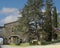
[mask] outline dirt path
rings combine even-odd
[[[29,46],[25,47],[15,46],[3,45],[2,44],[2,48],[60,48],[60,45],[49,45],[41,46],[43,45],[39,46]]]

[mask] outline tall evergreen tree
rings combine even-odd
[[[53,7],[53,27],[57,28],[58,27],[57,23],[58,25],[57,18],[57,12],[56,7]]]
[[[45,28],[46,26],[45,30],[48,34],[48,40],[51,40],[52,38],[52,21],[51,17],[52,17],[51,11],[52,7],[53,3],[52,5],[52,0],[46,0],[46,23]]]
[[[32,35],[32,34],[36,36],[38,39],[39,41],[39,33],[37,31],[37,25],[38,27],[37,23],[38,25],[37,20],[38,20],[42,17],[41,14],[42,13],[41,10],[43,6],[43,0],[28,0],[27,4],[25,6],[22,11],[22,16],[19,20],[20,24],[19,26],[21,27],[20,30],[26,33],[28,32],[28,35],[29,33],[31,37]],[[32,26],[32,27],[31,28],[31,26]],[[34,26],[34,27],[33,28],[33,26]]]
[[[18,27],[19,27],[18,29],[20,30],[21,32],[23,32],[29,35],[28,37],[30,37],[31,40],[31,39],[36,37],[38,40],[41,38],[39,36],[40,36],[39,31],[40,31],[40,27],[42,27],[42,29],[44,29],[45,32],[48,34],[48,37],[47,38],[48,38],[48,40],[50,40],[51,41],[52,38],[52,30],[54,30],[52,29],[52,6],[53,6],[53,1],[52,0],[46,0],[46,12],[45,13],[47,13],[44,16],[42,15],[43,13],[42,14],[43,2],[44,0],[28,0],[27,3],[25,6],[22,11],[21,14],[22,14],[22,17],[19,19],[20,24],[19,25]],[[54,27],[57,27],[57,13],[56,13],[56,8],[54,7],[54,10],[53,10],[53,21],[54,21]],[[44,23],[43,23],[43,19],[46,19],[44,20]],[[45,16],[45,18],[43,18]],[[31,37],[33,37],[31,38]],[[56,20],[55,20],[56,19]],[[43,24],[43,25],[42,25]]]
[[[58,27],[57,23],[58,25],[57,17],[57,15],[58,17],[57,12],[55,5],[52,9],[52,27],[53,31],[52,29],[53,33],[52,31],[52,37],[53,39],[57,39],[57,34],[55,33],[56,31],[57,26]]]

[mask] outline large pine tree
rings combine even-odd
[[[20,23],[19,28],[20,26],[20,31],[25,32],[23,33],[28,33],[32,38],[32,34],[35,39],[35,35],[37,39],[38,38],[39,41],[39,33],[37,31],[37,27],[38,25],[36,25],[40,23],[37,23],[38,21],[42,16],[41,13],[42,15],[42,10],[41,10],[43,6],[43,0],[28,0],[26,5],[25,6],[22,11],[22,16],[19,20]],[[40,26],[41,25],[39,25],[39,26]],[[31,38],[30,37],[30,39],[31,39]]]

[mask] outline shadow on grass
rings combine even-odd
[[[59,43],[60,41],[60,40],[56,40],[54,41],[49,41],[51,42],[43,41],[42,40],[41,45],[48,45],[56,43]]]

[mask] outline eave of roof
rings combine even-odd
[[[4,24],[5,25],[6,25],[18,22],[19,21],[15,21],[13,22],[12,22]]]

